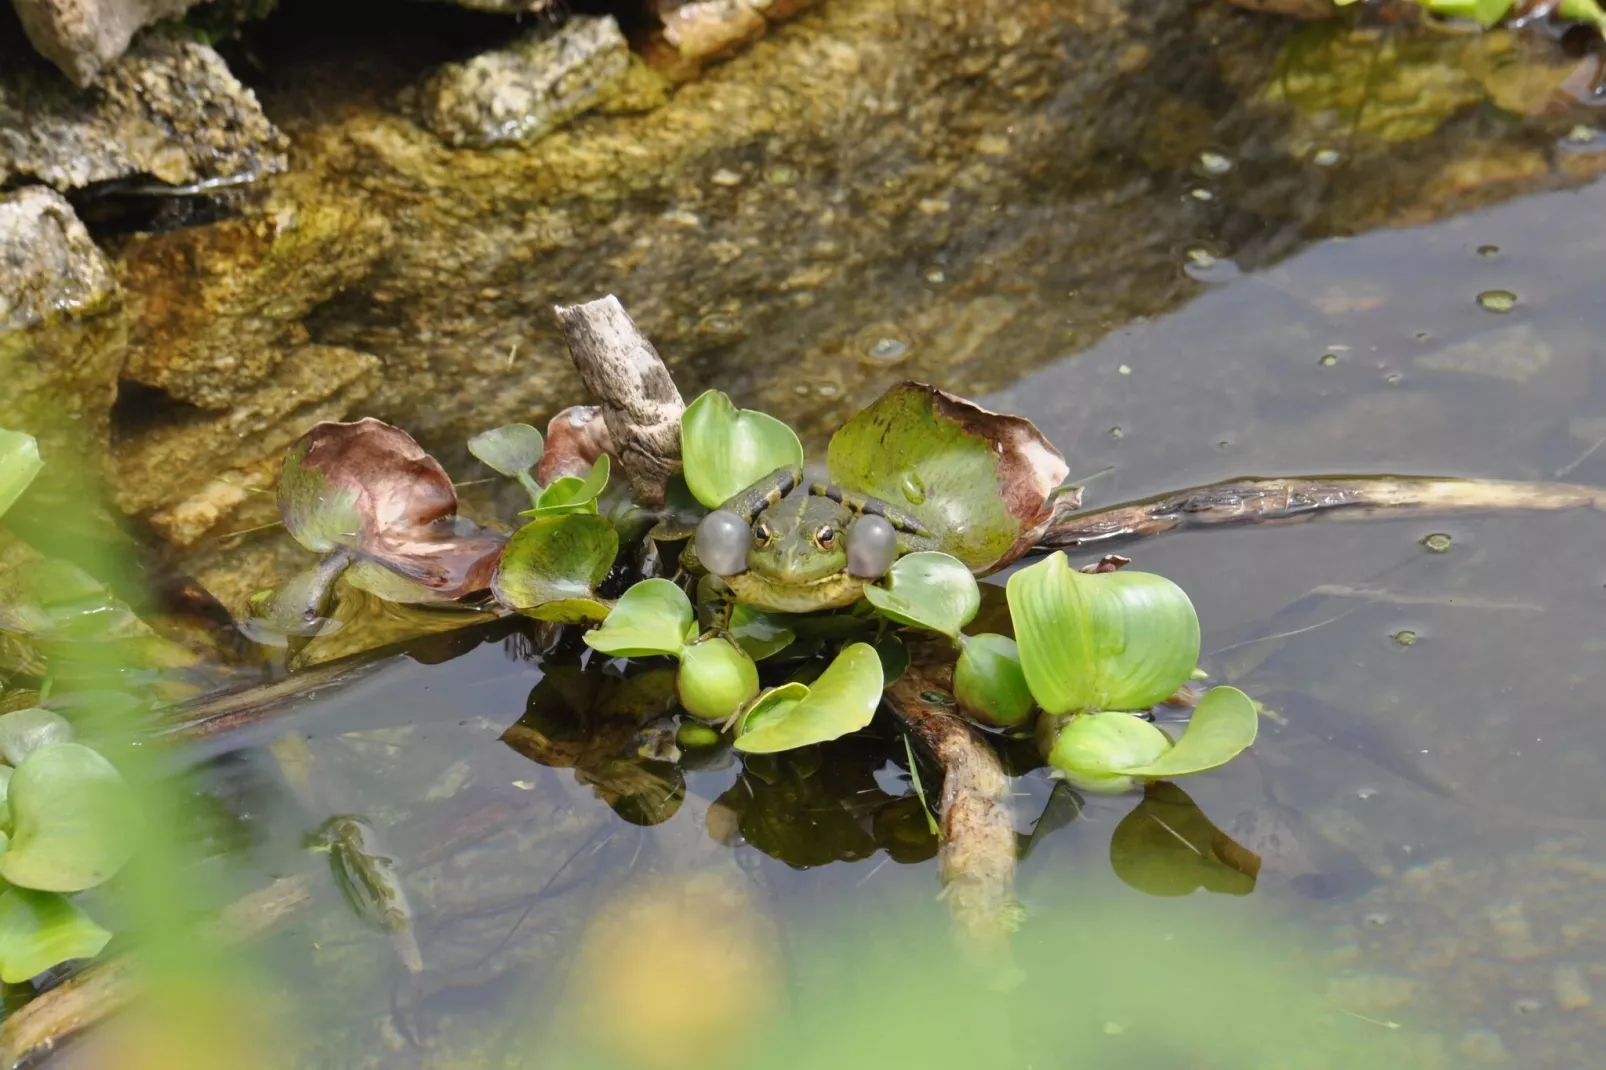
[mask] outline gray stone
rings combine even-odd
[[[46,320],[101,305],[116,291],[116,281],[110,265],[62,195],[43,187],[28,187],[0,198],[0,332],[41,325]]]
[[[135,176],[148,176],[170,185],[258,177],[286,169],[285,139],[265,117],[254,94],[235,79],[215,50],[194,42],[149,35],[106,72],[92,89],[74,89],[33,57],[19,55],[0,42],[0,184],[31,179],[65,190]]]
[[[449,145],[481,147],[531,143],[602,102],[623,77],[631,61],[627,43],[613,17],[578,17],[569,20],[555,33],[535,30],[507,48],[485,53],[465,62],[446,65],[428,80],[420,92],[423,117],[428,128]]]
[[[141,28],[162,19],[177,16],[195,4],[198,0],[11,0],[25,31],[36,49],[82,87],[89,85],[106,66],[123,55],[134,35]]]
[[[122,354],[123,324],[112,312],[119,291],[111,268],[62,196],[41,187],[28,187],[0,198],[0,385],[0,425],[37,435],[47,460],[69,454],[97,459],[103,447]]]

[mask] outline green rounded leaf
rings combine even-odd
[[[75,734],[72,724],[55,712],[36,707],[12,711],[0,716],[0,754],[10,766],[18,766],[32,752],[47,744],[71,742]]]
[[[809,694],[808,685],[795,681],[790,681],[776,687],[766,688],[743,709],[736,724],[737,735],[782,722],[788,713]]]
[[[1245,693],[1235,688],[1223,686],[1211,689],[1199,702],[1183,734],[1174,746],[1154,760],[1147,763],[1121,768],[1122,773],[1149,778],[1171,778],[1203,771],[1221,766],[1250,746],[1257,736],[1259,717],[1254,703]]]
[[[308,438],[304,438],[291,447],[284,460],[277,493],[281,517],[292,538],[305,549],[320,554],[361,545],[365,527],[363,517],[359,509],[360,485],[336,486],[325,472],[306,463],[313,444]]]
[[[897,635],[887,635],[873,644],[881,660],[883,675],[883,687],[889,686],[900,678],[910,665],[911,659],[908,649]]]
[[[10,828],[12,824],[12,820],[9,802],[9,786],[14,770],[11,766],[0,766],[0,827]],[[0,854],[9,846],[9,839],[5,833],[0,833]]]
[[[1200,637],[1198,619],[1188,596],[1173,582],[1157,575],[1127,570],[1088,576],[1071,568],[1063,553],[1058,552],[1012,575],[1007,583],[1007,595],[1024,675],[1033,694],[1044,709],[1055,714],[1102,709],[1141,710],[1165,700],[1190,679],[1198,658]]]
[[[868,643],[855,643],[845,648],[811,685],[790,684],[766,693],[743,715],[734,747],[748,753],[771,753],[833,740],[868,726],[880,703],[884,676],[879,655]],[[797,698],[797,687],[804,687],[806,693]]]
[[[954,669],[954,694],[963,712],[973,720],[992,726],[1011,727],[1021,725],[1029,719],[1036,705],[1022,671],[1016,642],[1008,637],[990,632],[964,638],[962,651]]]
[[[596,500],[606,487],[610,476],[611,461],[606,453],[596,459],[586,477],[564,476],[555,480],[541,492],[533,509],[522,512],[521,516],[539,516],[581,512],[593,514],[597,512]]]
[[[895,386],[841,427],[830,440],[827,460],[831,480],[846,489],[881,499],[916,516],[938,541],[938,546],[979,572],[1016,557],[1052,512],[1051,494],[1068,474],[1064,459],[1027,419],[991,412],[926,384],[906,382]]]
[[[624,657],[642,657],[656,655],[679,656],[689,639],[695,636],[695,612],[688,597],[678,585],[666,579],[654,578],[636,583],[615,603],[601,627],[587,633],[583,640],[592,648],[609,655]]]
[[[134,851],[133,820],[136,800],[118,770],[105,758],[87,746],[71,742],[48,744],[31,753],[12,774],[8,799],[14,819],[10,848],[0,858],[0,875],[15,885],[48,891],[75,892],[99,885],[115,874]]]
[[[759,679],[756,665],[748,655],[726,639],[711,638],[685,647],[682,651],[676,683],[681,705],[689,715],[709,721],[722,721],[730,717],[759,693]]]
[[[70,900],[59,894],[14,887],[0,893],[0,980],[8,984],[20,984],[60,964],[71,960],[92,958],[102,951],[113,934],[97,924]]]
[[[962,628],[974,618],[980,606],[981,594],[975,576],[963,562],[946,553],[926,551],[908,554],[896,561],[879,585],[866,585],[862,595],[884,615],[901,623],[934,631],[956,638]]]
[[[603,618],[607,607],[598,601],[593,589],[607,577],[618,551],[618,537],[609,520],[596,515],[568,514],[536,518],[515,533],[505,547],[491,588],[502,605],[540,619],[571,621]]]
[[[1097,794],[1121,794],[1136,786],[1134,778],[1119,771],[1153,762],[1171,748],[1171,741],[1161,730],[1148,722],[1127,713],[1102,712],[1072,716],[1057,732],[1045,756],[1075,787]]]
[[[0,429],[0,516],[4,515],[36,477],[43,467],[36,440],[33,436],[23,432]]]
[[[755,661],[762,660],[779,652],[793,643],[796,637],[791,615],[766,612],[739,602],[732,608],[727,626],[731,638]]]
[[[472,455],[501,475],[513,478],[534,468],[541,459],[544,447],[542,435],[535,427],[525,424],[510,424],[486,431],[469,438],[467,445]]]
[[[758,411],[737,409],[725,393],[710,389],[694,401],[682,414],[682,458],[686,483],[697,500],[709,508],[716,508],[737,493],[782,466],[803,465],[803,448],[795,433],[785,423]]]

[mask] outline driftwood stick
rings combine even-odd
[[[680,469],[680,419],[685,405],[662,359],[613,295],[583,304],[556,307],[555,314],[568,342],[572,359],[587,389],[600,400],[603,415],[618,460],[638,498],[650,508],[663,505],[668,477]]]
[[[22,1060],[49,1051],[81,1031],[100,1022],[128,1006],[139,994],[142,986],[137,955],[131,952],[92,966],[73,979],[40,995],[0,1023],[0,1068],[11,1070]],[[312,903],[313,875],[304,873],[281,878],[231,903],[200,929],[200,938],[228,947],[245,944],[270,932]],[[403,853],[400,860],[408,873],[420,870],[504,829],[523,814],[530,804],[526,798],[491,797],[465,812],[439,816],[407,839],[420,847]]]
[[[43,994],[8,1017],[0,1028],[0,1067],[12,1068],[25,1058],[47,1052],[80,1031],[127,1007],[140,992],[137,956],[124,955],[87,969],[84,973]],[[265,934],[301,910],[311,899],[312,881],[309,874],[281,878],[231,904],[202,932],[205,939],[219,941],[224,947],[237,945]]]
[[[1322,516],[1353,519],[1383,516],[1418,517],[1520,511],[1551,511],[1590,508],[1606,512],[1606,489],[1574,484],[1383,476],[1321,476],[1281,479],[1251,477],[1210,484],[1131,503],[1055,517],[1038,541],[1038,550],[1103,546],[1187,528],[1258,523],[1294,523]]]
[[[963,945],[995,966],[1008,964],[1008,937],[1018,921],[1019,909],[1014,892],[1016,844],[1010,782],[994,750],[956,711],[950,688],[950,665],[913,664],[884,693],[886,704],[944,771],[938,806],[940,844],[938,858],[943,890]]]

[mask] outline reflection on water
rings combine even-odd
[[[744,762],[717,753],[673,766],[652,720],[670,708],[662,680],[542,668],[492,642],[438,666],[400,662],[293,719],[325,777],[393,842],[416,910],[423,974],[412,980],[388,941],[365,930],[329,896],[273,945],[295,1007],[294,1055],[306,1066],[713,1066],[762,1058],[790,1065],[1063,1065],[1073,1053],[1105,1066],[1169,1066],[1205,1054],[1248,1066],[1269,1050],[1299,1066],[1592,1065],[1605,962],[1606,782],[1599,718],[1606,577],[1597,552],[1606,518],[1583,513],[1208,532],[1134,548],[1139,567],[1175,578],[1192,595],[1204,626],[1204,669],[1267,702],[1263,738],[1245,760],[1145,799],[1079,799],[1033,772],[1020,779],[1025,989],[1009,1013],[984,1001],[984,974],[944,958],[932,841],[900,741],[880,730],[808,754]],[[1242,474],[1378,471],[1606,482],[1606,378],[1601,365],[1606,309],[1597,281],[1606,186],[1539,196],[1428,226],[1325,242],[1263,271],[1208,274],[1214,285],[1176,313],[1124,328],[990,398],[992,406],[1032,417],[1064,451],[1095,505]],[[301,806],[263,750],[244,750],[225,765],[249,801],[249,835],[220,824],[241,879],[308,867],[298,836],[324,816]],[[1053,1061],[1030,1059],[1058,1039]],[[1295,1024],[1308,1038],[1285,1051]]]

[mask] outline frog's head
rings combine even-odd
[[[853,514],[841,504],[829,498],[805,492],[792,493],[760,513],[753,526],[753,544],[747,555],[747,568],[774,583],[790,586],[804,586],[843,574],[847,564],[844,536]]]

